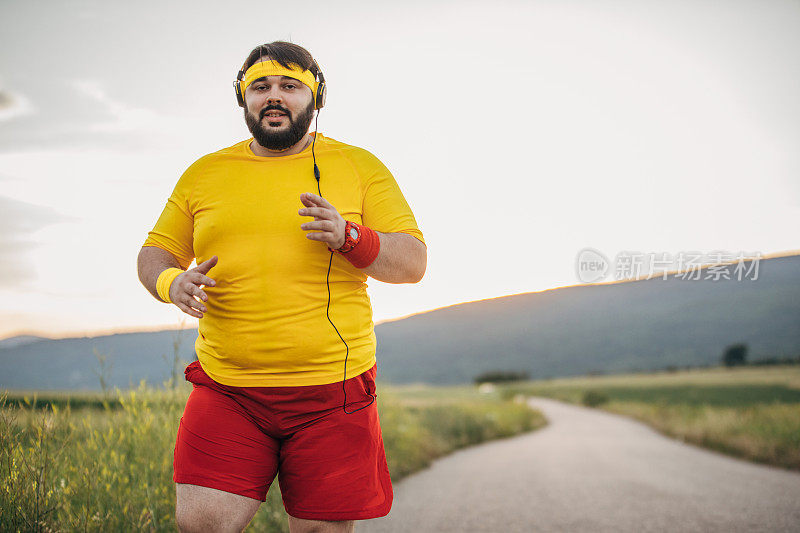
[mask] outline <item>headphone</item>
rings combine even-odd
[[[346,366],[349,353],[349,347],[340,332],[331,319],[329,314],[331,295],[329,279],[334,252],[330,251],[329,262],[326,277],[326,282],[328,298],[326,308],[326,317],[333,328],[346,348],[346,355],[344,361],[344,368],[342,384],[342,388],[344,396],[342,408],[345,414],[352,414],[368,407],[374,403],[376,399],[376,395],[374,391],[371,394],[368,390],[367,392],[371,397],[370,403],[351,411],[346,410],[346,389],[345,385],[346,379]],[[316,162],[314,149],[318,130],[318,121],[319,113],[317,113],[315,119],[315,133],[311,149],[313,164],[313,172],[316,180],[319,196],[322,196],[320,185],[321,174],[318,166]],[[324,91],[323,93],[323,104],[324,102]]]
[[[314,96],[314,101],[315,109],[318,110],[324,106],[326,97],[326,85],[324,76],[316,61],[312,57],[312,60],[317,71],[316,79],[318,83],[316,93]],[[233,84],[238,105],[244,108],[245,104],[242,88],[242,83],[244,80],[246,70],[245,68],[246,62],[239,71],[236,79]]]
[[[342,383],[342,389],[344,394],[344,398],[342,408],[346,414],[352,414],[368,407],[374,403],[376,399],[376,393],[367,391],[371,398],[370,402],[366,405],[350,411],[346,410],[346,390],[345,385],[346,379],[346,366],[349,353],[349,347],[336,326],[331,319],[329,313],[331,296],[329,278],[334,252],[331,250],[330,255],[328,268],[326,276],[326,283],[328,295],[326,310],[326,315],[329,322],[334,329],[346,348],[346,355],[344,361],[344,371]],[[324,106],[326,97],[326,85],[324,76],[316,61],[312,57],[312,60],[317,71],[317,89],[314,98],[315,109],[319,110]],[[318,121],[319,113],[317,113],[315,119],[315,134],[312,143],[311,149],[313,164],[313,172],[317,185],[319,196],[322,196],[320,186],[321,173],[317,165],[314,151],[318,128]],[[245,63],[237,74],[237,78],[233,83],[234,89],[238,104],[241,108],[245,106],[241,85],[245,76]]]

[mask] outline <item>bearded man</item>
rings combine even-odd
[[[139,278],[153,296],[200,320],[195,349],[198,360],[186,366],[185,377],[194,385],[178,428],[174,457],[174,477],[177,495],[176,518],[180,531],[241,531],[250,522],[277,474],[291,532],[353,531],[354,521],[388,515],[393,496],[375,401],[376,343],[366,277],[390,283],[417,283],[426,270],[426,245],[410,208],[389,170],[372,153],[308,130],[313,117],[324,104],[326,89],[322,73],[309,52],[296,44],[277,41],[254,48],[233,83],[251,138],[197,159],[180,177],[163,211],[137,257]]]

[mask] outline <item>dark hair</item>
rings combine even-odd
[[[305,48],[293,43],[282,41],[274,41],[274,42],[257,46],[250,53],[244,63],[243,70],[245,71],[255,63],[262,57],[272,59],[284,67],[289,68],[290,64],[295,64],[306,70],[310,70],[318,80],[318,69],[311,54]]]

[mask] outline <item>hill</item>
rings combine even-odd
[[[725,347],[738,341],[749,344],[751,358],[800,356],[800,255],[761,260],[757,280],[689,280],[673,277],[608,284],[576,286],[460,304],[380,325],[377,329],[379,375],[394,382],[462,383],[490,370],[527,371],[532,379],[599,373],[657,370],[670,366],[717,365]]]
[[[751,359],[800,356],[800,255],[760,260],[757,280],[685,280],[674,277],[596,285],[574,286],[454,305],[377,326],[379,379],[392,382],[467,383],[480,373],[494,370],[527,371],[532,379],[600,373],[658,370],[670,366],[692,366],[717,365],[725,347],[738,341],[749,344]],[[98,363],[93,350],[109,355],[111,385],[124,387],[144,379],[158,385],[171,376],[173,344],[177,334],[180,340],[179,355],[186,362],[193,360],[196,330],[120,334],[89,338],[32,341],[24,344],[0,347],[0,389],[99,389]]]

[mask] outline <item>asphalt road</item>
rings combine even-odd
[[[545,428],[523,435],[462,450],[437,461],[431,467],[396,483],[392,510],[387,517],[356,522],[357,533],[390,532],[713,532],[800,531],[800,473],[749,463],[665,437],[643,424],[621,416],[541,398],[533,398],[529,405],[542,411],[550,422]]]

